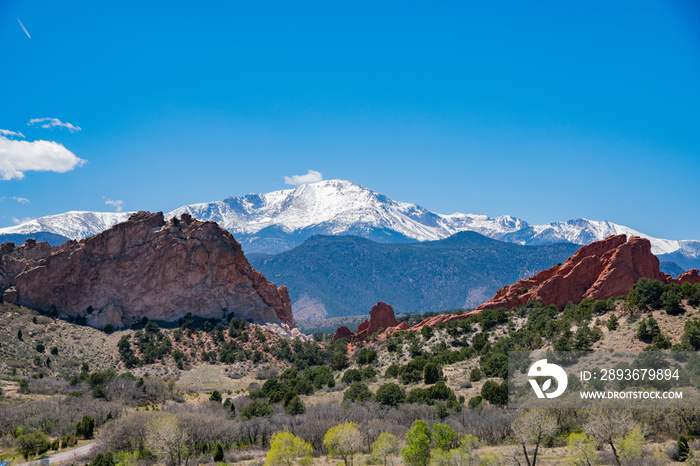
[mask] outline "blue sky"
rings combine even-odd
[[[516,216],[535,224],[580,217],[617,222],[660,238],[700,239],[698,184],[700,180],[700,8],[694,1],[572,2],[239,2],[179,2],[9,1],[0,2],[0,46],[2,50],[0,128],[23,135],[0,135],[0,179],[0,204],[0,226],[12,225],[13,221],[72,210],[169,210],[185,204],[287,188],[283,178],[316,169],[326,179],[349,179],[401,201],[414,202],[439,213],[464,212]]]

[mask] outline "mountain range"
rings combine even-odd
[[[530,225],[525,221],[511,216],[489,217],[485,215],[458,213],[445,215],[432,212],[416,204],[400,202],[352,182],[343,180],[327,180],[303,185],[292,189],[229,198],[219,201],[187,205],[165,214],[166,219],[188,213],[198,220],[215,222],[232,233],[242,245],[246,253],[275,254],[290,250],[314,235],[354,235],[381,243],[410,243],[440,240],[463,231],[473,231],[493,239],[521,245],[542,245],[560,243],[583,245],[614,235],[621,234],[640,236],[651,241],[653,253],[663,262],[676,263],[681,269],[700,268],[700,240],[670,240],[651,237],[628,227],[605,221],[588,220],[583,218],[540,225]],[[47,240],[54,245],[69,239],[80,239],[91,236],[127,219],[131,213],[79,212],[68,212],[61,214],[43,217],[17,225],[0,229],[0,243],[7,241],[19,242],[28,237]]]
[[[458,232],[446,239],[407,244],[383,244],[355,236],[314,236],[295,248],[276,255],[249,253],[247,257],[251,264],[273,282],[287,287],[296,320],[314,320],[334,317],[365,314],[379,301],[390,302],[397,313],[411,313],[475,307],[491,298],[499,288],[563,262],[577,250],[579,246],[568,243],[534,246],[523,246],[490,239],[476,232]]]

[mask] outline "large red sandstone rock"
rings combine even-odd
[[[480,311],[485,309],[510,308],[524,304],[531,300],[540,302],[546,305],[553,304],[560,308],[570,302],[577,303],[588,297],[600,300],[628,294],[637,280],[644,277],[661,281],[665,283],[696,283],[700,281],[699,271],[692,269],[676,279],[659,271],[659,260],[652,254],[649,240],[633,236],[627,240],[625,235],[617,235],[583,246],[563,264],[555,266],[532,277],[501,288],[491,300],[477,307],[475,311]]]
[[[11,284],[12,279],[24,271],[35,266],[37,262],[48,256],[52,252],[52,248],[47,242],[38,242],[33,239],[27,239],[24,245],[16,246],[12,243],[5,243],[0,246],[0,290],[7,287]]]
[[[358,340],[364,340],[369,336],[381,331],[398,326],[399,322],[396,319],[392,306],[380,301],[370,310],[370,318],[359,324],[357,331],[353,334],[347,327],[342,326],[337,329],[333,339],[334,340],[345,338],[351,341]]]
[[[11,264],[9,275],[14,275],[10,280],[17,290],[17,303],[45,311],[54,304],[62,315],[86,316],[90,325],[101,325],[108,322],[119,325],[144,316],[154,320],[174,321],[188,313],[205,318],[223,318],[226,311],[234,312],[236,316],[263,322],[282,323],[295,327],[287,287],[277,287],[251,266],[245,257],[239,244],[231,234],[213,222],[200,222],[185,213],[181,219],[165,222],[162,213],[138,212],[128,220],[94,236],[78,242],[73,241],[51,251],[27,267],[16,266],[15,252],[21,248],[2,247],[13,250],[2,254],[0,265]],[[28,262],[29,253],[25,250],[22,261]],[[93,311],[86,315],[89,306]]]

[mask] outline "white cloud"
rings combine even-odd
[[[122,212],[122,210],[124,203],[122,200],[116,200],[106,199],[105,204],[114,206],[117,213],[118,212]]]
[[[323,180],[321,172],[316,171],[312,170],[308,170],[307,175],[302,175],[284,176],[284,180],[285,184],[291,185],[298,186],[302,184],[318,182]]]
[[[0,135],[8,137],[7,136],[13,137],[11,136],[24,138],[25,136],[20,132],[14,132],[9,130],[1,129],[0,130]]]
[[[12,218],[13,223],[17,224],[21,224],[27,222],[31,220],[31,218],[27,217],[25,217],[21,219],[19,219],[15,217]]]
[[[26,198],[20,197],[10,197],[9,199],[13,200],[21,204],[26,204],[30,203],[30,200]]]
[[[62,122],[58,119],[54,118],[35,118],[30,120],[27,124],[29,126],[37,124],[46,129],[54,127],[64,127],[68,129],[72,132],[77,131],[81,131],[80,127],[67,122],[66,123]]]
[[[25,171],[51,171],[61,173],[69,171],[87,162],[79,158],[61,144],[51,141],[38,140],[34,141],[19,141],[0,136],[0,180],[23,179]]]

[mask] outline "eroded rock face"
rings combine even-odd
[[[108,323],[119,325],[130,322],[134,317],[147,317],[153,320],[173,321],[189,313],[206,318],[223,318],[226,312],[233,312],[237,316],[261,322],[284,323],[291,327],[295,326],[287,290],[284,286],[278,288],[250,265],[234,237],[213,222],[200,222],[185,213],[181,219],[165,222],[162,213],[138,212],[127,221],[97,235],[78,242],[66,243],[19,272],[11,280],[17,291],[17,304],[46,311],[53,304],[62,315],[86,316],[93,325]],[[89,306],[93,311],[87,314]]]
[[[52,248],[47,242],[38,242],[33,239],[27,239],[24,245],[16,246],[12,243],[5,243],[0,246],[0,290],[9,287],[12,283],[12,279],[24,271],[35,266],[37,262],[45,258],[54,250],[59,248]]]
[[[554,304],[560,308],[570,302],[577,303],[588,297],[601,300],[628,294],[637,280],[643,277],[669,283],[697,283],[700,279],[697,270],[693,269],[676,279],[659,271],[659,261],[651,252],[650,242],[646,239],[633,236],[627,240],[625,235],[616,235],[582,247],[564,263],[543,271],[532,277],[501,288],[491,300],[478,306],[474,311],[480,311],[485,309],[510,308],[524,304],[531,300],[540,302],[545,305]]]
[[[399,322],[396,319],[392,306],[383,302],[379,302],[370,310],[370,318],[360,323],[356,332],[351,332],[346,326],[342,326],[337,329],[334,335],[333,340],[345,338],[351,341],[358,340],[364,340],[369,336],[381,331],[398,326]]]

